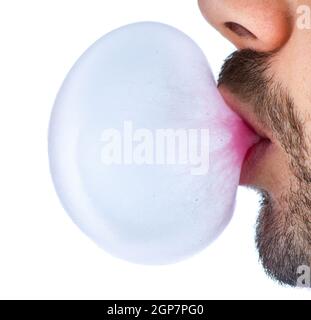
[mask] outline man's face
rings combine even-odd
[[[199,4],[205,18],[226,37],[235,44],[238,49],[225,63],[219,78],[219,88],[228,104],[262,137],[261,142],[250,150],[243,164],[240,184],[258,189],[262,196],[262,205],[257,224],[256,241],[262,263],[267,273],[282,283],[295,285],[298,277],[297,270],[300,265],[311,266],[311,55],[311,0],[199,0]]]

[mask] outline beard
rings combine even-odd
[[[245,103],[249,104],[258,121],[272,133],[275,140],[277,140],[286,155],[289,179],[288,186],[278,196],[263,189],[258,190],[261,196],[261,207],[257,222],[256,233],[256,245],[258,249],[260,260],[267,274],[282,284],[287,284],[293,286],[297,285],[298,271],[299,266],[311,266],[311,180],[310,149],[311,143],[306,131],[304,120],[299,114],[292,98],[286,89],[281,83],[277,81],[271,71],[271,64],[275,56],[271,53],[261,53],[250,50],[241,50],[231,55],[224,63],[219,78],[219,86],[223,85]]]

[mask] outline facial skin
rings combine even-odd
[[[255,188],[262,195],[261,208],[257,223],[256,242],[262,264],[268,274],[281,283],[296,286],[298,276],[297,272],[298,266],[305,265],[311,267],[311,25],[302,27],[297,22],[301,17],[301,11],[296,11],[303,5],[311,8],[311,0],[199,0],[199,6],[204,16],[218,31],[232,42],[238,49],[225,63],[219,78],[219,89],[228,103],[262,138],[260,145],[256,146],[245,159],[242,171],[240,184]]]

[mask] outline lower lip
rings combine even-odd
[[[247,167],[248,171],[249,170],[255,167],[264,157],[268,149],[272,142],[268,139],[261,139],[261,140],[250,148],[247,153],[244,159],[243,166],[244,167],[248,166]]]

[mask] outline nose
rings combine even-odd
[[[287,42],[291,35],[293,23],[292,11],[288,0],[199,0],[199,6],[204,16],[210,24],[214,26],[217,30],[227,38],[239,49],[251,49],[262,52],[267,51],[275,51],[281,48]]]

